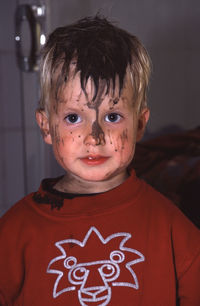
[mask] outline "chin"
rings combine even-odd
[[[87,172],[87,175],[84,171],[84,173],[80,175],[80,172],[79,175],[78,175],[80,179],[85,181],[92,182],[99,182],[104,181],[110,178],[111,177],[111,173],[107,171],[106,173],[100,173],[100,172],[98,169],[96,172],[92,171],[92,173]]]

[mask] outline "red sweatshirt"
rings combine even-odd
[[[3,216],[0,222],[0,305],[34,306],[69,305],[86,305],[95,306],[99,305],[168,306],[200,306],[200,231],[169,201],[141,180],[137,179],[133,173],[124,183],[110,191],[96,195],[75,197],[70,200],[66,194],[54,190],[53,186],[57,180],[44,180],[38,192],[30,194],[15,205]]]

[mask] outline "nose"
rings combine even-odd
[[[84,141],[85,145],[90,145],[94,146],[99,145],[105,145],[105,140],[104,133],[101,127],[97,121],[94,121],[92,125],[92,129],[88,134],[86,130],[86,135]]]
[[[84,140],[84,144],[90,146],[88,145],[95,146],[99,144],[99,140],[93,135],[90,133],[91,134],[87,134]]]
[[[95,267],[90,267],[88,275],[86,280],[85,280],[83,288],[85,289],[89,288],[89,289],[93,288],[92,290],[96,291],[95,290],[94,288],[101,288],[105,287],[105,282],[104,282],[102,277],[100,273],[96,267],[94,266]]]
[[[105,145],[105,142],[104,133],[100,133],[97,135],[89,134],[85,137],[84,142],[84,144],[89,146],[90,145],[92,146]]]
[[[93,130],[89,132],[91,133],[87,133],[84,139],[84,144],[88,146],[90,145],[91,146],[105,145],[105,141],[104,132],[103,133],[102,129],[98,130],[92,129]]]

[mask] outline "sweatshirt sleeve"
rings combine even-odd
[[[173,242],[175,263],[176,267],[178,291],[179,305],[182,306],[200,306],[200,232],[198,228],[194,225],[180,212],[176,216],[174,220],[173,230],[172,237]]]
[[[0,289],[0,305],[12,305],[12,303],[19,294],[23,284],[24,274],[24,246],[25,244],[23,240],[24,234],[27,230],[23,226],[23,221],[18,219],[17,215],[15,213],[15,207],[0,219],[0,243],[1,247],[0,252]]]
[[[198,254],[191,264],[186,270],[180,278],[179,281],[179,290],[180,302],[180,306],[199,306],[200,304],[200,254]]]

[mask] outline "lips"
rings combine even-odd
[[[84,157],[80,159],[82,162],[88,165],[94,166],[102,164],[108,160],[109,158],[109,157],[98,155],[90,155],[85,157]]]

